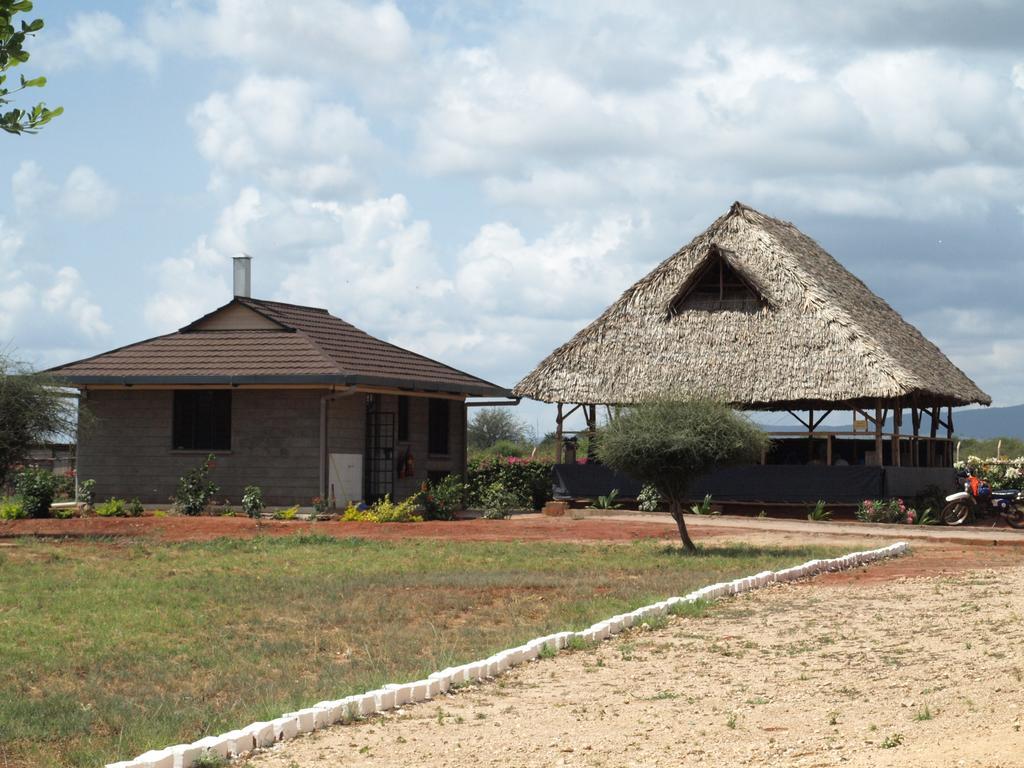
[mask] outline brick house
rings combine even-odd
[[[246,485],[260,485],[268,505],[307,504],[318,494],[343,506],[349,500],[405,497],[416,491],[424,480],[466,470],[467,397],[508,397],[506,389],[374,337],[322,309],[249,298],[248,256],[235,260],[235,297],[228,303],[175,332],[51,369],[51,373],[79,390],[90,421],[78,439],[78,474],[95,480],[97,497],[137,497],[146,503],[164,503],[172,496],[179,477],[212,452],[218,459],[212,477],[221,489],[218,496],[237,504]]]

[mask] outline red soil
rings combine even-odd
[[[489,520],[431,521],[413,524],[322,521],[316,522],[263,520],[259,524],[246,517],[147,517],[136,518],[111,518],[89,517],[60,520],[53,519],[0,521],[0,539],[28,535],[51,537],[144,537],[167,541],[204,541],[222,537],[250,538],[259,535],[287,535],[297,533],[313,533],[341,538],[354,537],[377,539],[437,538],[472,541],[628,541],[644,538],[678,538],[675,529],[658,523],[534,517],[505,520]],[[708,531],[703,536],[726,534]]]

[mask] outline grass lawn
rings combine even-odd
[[[299,707],[396,682],[422,678],[431,671],[484,656],[547,632],[583,628],[595,620],[707,584],[839,552],[823,547],[784,548],[710,547],[686,557],[661,542],[643,541],[627,544],[497,543],[412,540],[397,542],[293,536],[178,544],[21,540],[0,550],[0,766],[93,766],[265,719]]]

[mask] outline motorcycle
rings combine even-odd
[[[963,485],[963,490],[945,497],[947,503],[940,514],[942,524],[954,526],[962,524],[969,519],[973,520],[979,515],[995,513],[1002,517],[1012,528],[1024,529],[1024,492],[1015,490],[992,490],[988,482],[979,479],[969,469],[958,472],[958,479]]]

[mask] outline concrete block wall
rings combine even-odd
[[[673,597],[597,623],[580,632],[563,632],[537,638],[517,647],[500,652],[489,658],[433,673],[425,680],[402,684],[389,684],[380,689],[334,701],[322,701],[313,707],[286,714],[268,723],[261,722],[218,736],[209,736],[191,744],[150,751],[132,760],[110,764],[105,768],[191,768],[204,752],[233,757],[337,723],[347,723],[355,719],[409,704],[419,703],[443,694],[452,687],[499,674],[508,668],[536,658],[544,647],[556,651],[566,647],[574,637],[591,643],[668,613],[677,605],[727,596],[830,571],[837,571],[904,554],[909,550],[905,541],[828,560],[815,560],[775,572],[769,571],[702,588],[682,597]]]
[[[96,499],[137,497],[145,503],[168,503],[181,475],[201,463],[208,451],[174,451],[172,445],[173,390],[126,389],[122,390],[89,390],[84,403],[92,418],[79,439],[78,477],[96,480]],[[220,487],[217,500],[229,499],[237,507],[245,485],[256,484],[264,488],[265,500],[270,505],[309,504],[319,485],[319,390],[252,390],[240,388],[232,391],[232,438],[230,451],[217,451],[217,465],[210,478]]]
[[[244,487],[253,483],[262,487],[267,505],[308,505],[319,492],[320,470],[320,399],[326,390],[279,390],[239,388],[232,390],[232,437],[229,451],[215,451],[218,463],[210,478],[220,487],[217,500],[239,505]],[[172,445],[173,391],[129,388],[114,390],[89,390],[83,403],[90,413],[89,425],[79,437],[78,456],[79,478],[96,480],[96,498],[101,501],[111,497],[135,498],[150,504],[168,504],[181,476],[204,460],[209,451],[175,451]],[[432,470],[459,474],[465,470],[465,403],[450,400],[449,454],[440,457],[428,453],[428,397],[409,396],[409,440],[396,443],[395,464],[408,448],[415,459],[415,474],[408,478],[395,478],[395,500],[400,500],[416,492]],[[328,453],[365,453],[366,395],[359,393],[328,402]],[[397,396],[378,395],[379,408],[397,416]]]

